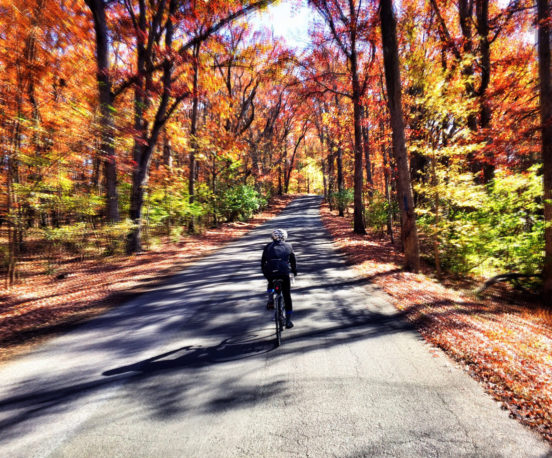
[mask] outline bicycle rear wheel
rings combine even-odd
[[[282,309],[281,305],[282,299],[281,295],[278,295],[275,305],[275,312],[274,317],[275,315],[276,335],[276,346],[280,346],[281,342],[282,321],[283,320],[282,313]]]

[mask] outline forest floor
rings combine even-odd
[[[38,255],[19,266],[20,283],[8,289],[0,289],[0,362],[5,361],[62,332],[79,323],[158,285],[189,264],[210,253],[278,214],[295,196],[274,197],[267,209],[246,222],[237,222],[224,224],[217,228],[207,230],[201,234],[183,237],[179,243],[163,243],[150,250],[130,257],[118,256],[79,261],[69,258],[56,268],[55,274],[45,272],[45,261]]]
[[[359,273],[389,294],[394,305],[412,323],[429,343],[443,350],[483,384],[487,392],[500,402],[503,408],[510,411],[510,416],[535,429],[548,441],[552,443],[552,314],[538,304],[528,301],[512,303],[507,294],[496,294],[484,299],[477,299],[473,293],[457,287],[469,284],[450,279],[443,284],[429,276],[429,268],[425,273],[415,274],[403,271],[403,257],[391,243],[374,234],[363,236],[353,234],[351,217],[338,217],[324,204],[321,210],[324,224],[350,263]]]

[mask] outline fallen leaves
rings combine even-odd
[[[334,216],[324,204],[322,210],[324,224],[331,234],[335,242],[358,271],[389,294],[396,308],[403,311],[427,341],[443,350],[462,365],[475,378],[482,382],[488,392],[510,412],[510,416],[535,429],[548,441],[552,442],[552,332],[551,312],[538,308],[509,304],[496,297],[486,300],[475,300],[468,294],[448,288],[427,276],[402,271],[403,260],[401,254],[389,243],[370,236],[361,236],[352,233],[350,219]]]

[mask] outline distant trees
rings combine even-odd
[[[376,123],[370,120],[368,95],[377,93],[376,79],[371,72],[375,72],[376,46],[381,42],[387,87],[387,96],[397,172],[397,181],[402,225],[401,234],[406,256],[406,267],[416,272],[419,268],[419,257],[414,208],[405,140],[398,51],[395,22],[391,4],[383,1],[380,6],[382,41],[378,40],[374,32],[376,21],[375,11],[361,1],[312,1],[313,5],[322,16],[337,50],[345,57],[345,65],[335,69],[335,60],[331,64],[327,59],[334,59],[335,51],[328,49],[326,36],[318,31],[315,40],[319,48],[314,53],[306,76],[320,86],[314,92],[324,98],[330,92],[335,100],[327,99],[327,103],[340,108],[339,98],[348,97],[352,103],[352,122],[354,135],[352,143],[354,154],[354,231],[361,234],[365,232],[365,221],[363,199],[363,163],[366,169],[367,180],[373,185],[369,135],[370,125]],[[346,201],[343,186],[342,152],[346,144],[342,140],[332,145],[332,136],[328,136],[328,144],[335,149],[337,161],[337,179],[340,196],[337,200],[341,216]],[[342,74],[347,74],[350,81],[344,82]]]
[[[365,226],[363,214],[363,148],[362,127],[363,109],[361,100],[366,92],[368,77],[363,66],[365,62],[367,35],[366,29],[368,25],[367,10],[362,0],[311,0],[312,4],[323,18],[337,47],[345,57],[347,62],[346,70],[350,79],[349,86],[342,90],[341,94],[345,94],[351,99],[353,106],[354,154],[354,233],[365,234]]]

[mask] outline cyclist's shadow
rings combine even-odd
[[[274,343],[254,334],[244,336],[226,338],[215,346],[207,347],[190,345],[158,355],[153,357],[130,365],[108,370],[102,373],[103,376],[111,376],[129,373],[147,375],[165,371],[178,370],[186,368],[201,368],[212,365],[255,357],[269,352],[274,349]]]

